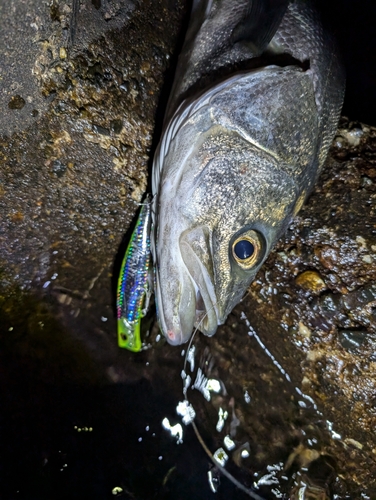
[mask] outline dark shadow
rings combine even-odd
[[[0,311],[0,469],[1,473],[0,496],[5,500],[89,499],[100,500],[114,498],[113,489],[120,488],[118,498],[146,500],[191,499],[206,500],[212,498],[207,481],[208,459],[190,428],[184,429],[184,444],[180,445],[160,425],[165,416],[173,423],[179,421],[175,411],[176,397],[167,390],[162,382],[141,380],[135,384],[109,385],[79,343],[69,338],[56,321],[49,315],[47,306],[31,295],[22,294],[20,290],[1,294],[2,300]],[[234,493],[233,485],[224,481],[223,495],[215,498],[230,498]]]
[[[376,3],[371,0],[366,0],[362,2],[354,2],[350,0],[333,0],[329,2],[324,0],[318,0],[317,4],[325,23],[330,26],[338,42],[346,72],[346,89],[343,113],[351,119],[372,125],[376,124],[376,39],[375,35],[376,9]]]

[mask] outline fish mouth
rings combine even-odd
[[[216,332],[218,324],[218,313],[216,297],[212,277],[210,276],[211,264],[208,266],[210,252],[200,245],[191,244],[197,243],[198,230],[190,230],[183,233],[179,241],[179,263],[174,263],[173,259],[168,262],[160,262],[155,271],[155,289],[158,320],[162,331],[168,342],[172,345],[179,345],[188,341],[195,327],[206,335],[211,336]]]
[[[171,345],[179,345],[188,341],[194,328],[196,299],[195,287],[190,278],[187,272],[180,273],[175,282],[169,276],[167,285],[164,289],[161,285],[160,269],[155,268],[155,289],[157,316],[160,328],[163,334]]]
[[[206,301],[204,298],[200,290],[197,287],[196,294],[196,307],[194,327],[203,333],[208,336],[212,336],[216,332],[218,324],[217,311],[215,305],[207,295],[208,294],[204,294]]]
[[[195,289],[195,311],[194,326],[207,336],[211,336],[216,332],[218,324],[218,312],[217,301],[213,282],[214,278],[209,238],[209,230],[205,227],[197,227],[182,234],[179,244],[182,258]]]

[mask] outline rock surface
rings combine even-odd
[[[2,80],[0,126],[0,264],[3,288],[17,288],[54,304],[55,314],[75,337],[86,341],[87,346],[92,346],[96,357],[103,361],[108,350],[110,357],[116,356],[114,312],[114,292],[113,265],[118,273],[119,263],[115,258],[120,249],[118,261],[124,248],[121,243],[147,187],[147,172],[157,108],[165,75],[177,37],[179,23],[184,13],[182,3],[149,1],[137,3],[127,0],[112,3],[90,2],[54,2],[22,2],[1,6],[1,32],[5,34],[0,51],[5,76]],[[16,105],[22,99],[24,106]]]
[[[242,307],[266,346],[291,376],[301,391],[312,398],[323,415],[322,419],[332,422],[327,430],[335,429],[331,445],[317,451],[336,457],[338,477],[333,492],[342,497],[360,498],[362,492],[372,498],[376,493],[376,442],[373,430],[376,422],[375,403],[376,375],[375,371],[376,293],[376,190],[375,151],[376,129],[343,119],[326,167],[312,195],[253,283]]]

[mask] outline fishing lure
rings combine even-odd
[[[136,352],[140,351],[142,345],[141,341],[140,330],[141,319],[146,313],[151,292],[150,289],[149,270],[150,264],[150,232],[151,210],[151,198],[149,194],[141,208],[140,213],[125,254],[122,264],[118,280],[117,299],[117,320],[118,342],[119,347],[126,348],[132,351]]]

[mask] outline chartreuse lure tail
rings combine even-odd
[[[142,207],[123,260],[118,281],[117,298],[117,320],[118,342],[119,347],[123,347],[135,352],[140,351],[142,345],[140,334],[140,329],[141,319],[146,313],[150,291],[149,286],[150,244],[151,200],[150,196],[148,195]]]

